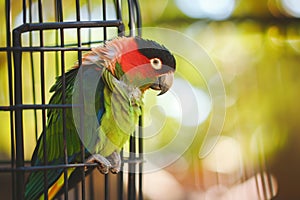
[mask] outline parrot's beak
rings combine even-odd
[[[160,94],[159,92],[158,96],[163,94],[167,92],[169,90],[173,83],[174,76],[174,72],[172,72],[174,71],[170,72],[159,77],[158,77],[157,81],[150,86],[150,88],[154,89],[155,90],[160,90]]]

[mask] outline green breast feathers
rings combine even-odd
[[[104,69],[103,72],[102,77],[106,85],[104,89],[104,102],[105,112],[101,120],[101,125],[97,131],[98,131],[99,142],[96,143],[95,151],[100,154],[104,156],[108,156],[115,151],[119,152],[126,141],[128,141],[129,137],[134,131],[137,125],[138,119],[141,114],[142,98],[142,93],[139,88],[131,85],[125,84],[124,82],[117,79],[113,76],[111,74],[108,70]]]

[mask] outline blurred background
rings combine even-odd
[[[140,0],[143,27],[160,27],[175,30],[195,40],[205,51],[212,60],[222,77],[226,93],[226,115],[223,128],[217,143],[208,156],[202,158],[199,154],[203,142],[208,142],[203,138],[210,124],[212,108],[206,82],[202,78],[195,75],[187,60],[177,55],[178,73],[185,74],[195,93],[197,100],[199,115],[199,123],[183,124],[176,114],[169,114],[174,107],[166,108],[166,104],[170,99],[164,100],[146,96],[145,114],[144,118],[145,124],[152,118],[166,117],[164,126],[154,138],[145,141],[145,147],[148,151],[162,147],[175,137],[176,130],[180,125],[186,133],[197,130],[195,136],[182,155],[176,161],[162,169],[144,175],[144,195],[146,199],[243,199],[247,200],[264,199],[299,199],[300,161],[300,106],[299,102],[300,74],[300,2],[296,0],[156,0],[150,1]],[[25,159],[29,160],[35,145],[35,134],[39,134],[42,130],[40,111],[34,112],[24,110],[24,131]],[[10,116],[8,112],[0,112],[0,160],[9,160],[11,155]],[[34,71],[28,66],[23,72],[25,77],[34,77],[36,85],[23,79],[23,89],[28,92],[23,98],[24,103],[33,103],[33,91],[37,91],[34,104],[42,102],[38,93],[40,89],[39,70]],[[9,90],[6,52],[0,51],[0,106],[9,106]],[[55,55],[50,52],[46,54],[47,66],[53,66],[46,69],[46,91],[48,91],[55,80],[57,73],[50,58]],[[12,29],[22,24],[22,12],[21,1],[13,0],[11,22]],[[64,21],[77,19],[67,8],[75,6],[73,0],[64,0]],[[91,8],[86,8],[86,1],[81,1],[82,17],[88,12],[98,13],[97,0],[90,0],[95,6]],[[49,7],[44,12],[44,19],[51,21],[54,15],[51,11],[52,1],[43,1],[44,7]],[[3,20],[0,24],[0,47],[6,46],[6,27]],[[44,31],[45,45],[54,44],[54,33]],[[9,191],[6,178],[0,178],[0,194]],[[69,68],[76,62],[76,52],[66,57]],[[5,18],[5,0],[0,0],[0,18]],[[39,56],[25,54],[24,62],[33,58],[35,63],[39,63]],[[37,21],[38,17],[35,13],[37,3],[33,0],[32,20]],[[39,44],[39,39],[29,41],[28,35],[24,35],[24,43]],[[77,39],[71,31],[64,36],[70,41]],[[166,110],[152,109],[149,105],[160,104]],[[93,37],[99,33],[95,31],[89,36],[83,34],[83,38]],[[36,127],[29,125],[36,118],[39,123]],[[47,92],[46,97],[48,102],[51,95]],[[178,49],[183,44],[177,41]],[[180,80],[175,83],[180,89]],[[115,37],[113,31],[109,37]],[[188,53],[194,49],[186,49]],[[146,129],[151,133],[152,129]]]

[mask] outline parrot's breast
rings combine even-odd
[[[124,84],[125,83],[114,78],[109,74],[104,75],[106,72],[103,73],[104,81],[107,85],[104,89],[104,103],[105,113],[104,113],[100,123],[101,124],[98,130],[98,135],[99,141],[96,145],[96,152],[104,156],[105,157],[110,155],[115,151],[119,152],[123,146],[128,140],[130,136],[134,132],[137,125],[138,119],[141,114],[142,98],[142,93],[139,88]]]

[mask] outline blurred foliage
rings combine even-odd
[[[236,167],[236,174],[229,174],[232,181],[240,181],[239,169],[243,167],[250,170],[260,168],[261,162],[267,162],[271,166],[278,154],[286,149],[289,140],[299,140],[298,134],[300,130],[299,120],[300,112],[300,106],[298,102],[300,95],[299,90],[300,86],[299,75],[300,38],[299,19],[292,18],[278,6],[278,1],[236,1],[236,7],[230,19],[218,21],[212,21],[205,19],[192,19],[185,16],[176,6],[173,1],[169,1],[163,13],[157,16],[157,19],[153,21],[153,16],[149,18],[151,12],[150,8],[155,9],[146,1],[141,1],[142,8],[147,7],[143,14],[144,26],[156,26],[174,29],[184,33],[197,41],[204,48],[215,63],[222,75],[226,90],[226,117],[222,135],[232,137],[241,147],[240,165]],[[187,188],[209,188],[215,176],[207,172],[203,166],[206,159],[202,160],[198,158],[199,149],[202,143],[210,121],[208,120],[198,127],[198,134],[191,147],[184,155],[185,161],[181,159],[168,169],[177,177],[179,182],[184,182]],[[183,161],[189,163],[189,173],[185,176],[182,170]],[[219,162],[229,162],[231,155],[226,155]],[[179,62],[178,68],[185,69],[185,65]],[[280,183],[290,187],[291,183]],[[196,86],[203,89],[203,83]],[[299,148],[294,147],[295,151],[300,152]],[[194,78],[191,72],[191,81]],[[231,184],[225,181],[225,185]],[[186,51],[194,52],[190,49]],[[205,176],[210,177],[205,180]]]
[[[235,20],[225,20],[218,22],[204,20],[190,19],[184,16],[172,1],[168,1],[168,5],[165,8],[164,12],[157,15],[157,19],[153,20],[154,16],[148,17],[156,7],[151,6],[148,1],[141,1],[142,12],[143,14],[144,26],[160,26],[179,30],[190,36],[202,45],[214,61],[222,74],[226,88],[227,96],[227,112],[226,121],[223,134],[230,135],[234,135],[238,134],[244,148],[246,156],[249,152],[255,156],[257,146],[256,139],[262,140],[265,153],[274,155],[276,151],[283,147],[288,136],[298,125],[300,109],[297,99],[299,98],[299,82],[297,78],[299,74],[299,69],[298,65],[300,44],[299,39],[299,29],[296,22],[285,20],[277,20],[272,15],[270,8],[271,3],[274,7],[275,1],[262,1],[259,3],[255,1],[237,1],[235,10],[232,16]],[[242,21],[236,19],[241,16]],[[183,67],[178,64],[178,68]]]

